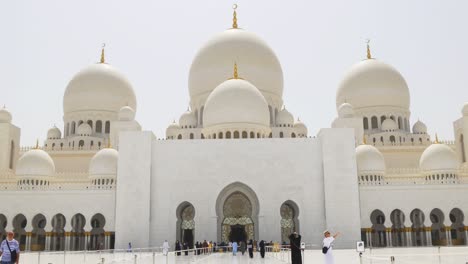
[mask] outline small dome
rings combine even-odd
[[[359,145],[356,149],[356,155],[357,165],[359,173],[378,173],[382,174],[385,173],[386,167],[384,157],[380,151],[376,147],[369,145]]]
[[[10,112],[4,107],[0,109],[0,123],[11,123],[12,120],[12,116]]]
[[[135,113],[134,109],[129,106],[125,106],[121,108],[119,112],[119,116],[118,117],[120,121],[133,121],[135,117]]]
[[[268,105],[265,99],[258,89],[249,82],[241,79],[230,79],[220,84],[209,96],[206,102],[204,114],[204,126],[207,127],[226,124],[249,124],[258,125],[266,127],[270,127],[270,121]]]
[[[210,40],[199,50],[194,59],[191,66],[189,76],[189,89],[191,100],[194,101],[201,96],[207,96],[221,83],[231,76],[232,68],[232,63],[236,61],[240,63],[243,78],[250,81],[254,86],[262,92],[265,97],[275,97],[281,99],[283,91],[283,75],[281,65],[274,52],[266,42],[253,33],[242,29],[230,29],[216,35]]]
[[[103,63],[97,63],[89,66],[77,73],[68,84],[64,95],[63,102],[64,114],[66,115],[70,113],[84,111],[103,111],[117,113],[123,106],[128,105],[136,111],[136,98],[132,86],[126,77],[109,64]]]
[[[188,110],[182,114],[179,120],[179,124],[181,128],[195,128],[197,125],[197,119],[194,114],[194,113]]]
[[[104,148],[96,153],[93,157],[90,162],[89,169],[89,175],[92,177],[96,177],[115,176],[117,175],[118,157],[119,156],[118,151],[112,148]]]
[[[289,126],[293,126],[294,124],[294,118],[292,114],[285,108],[284,108],[277,114],[276,119],[276,124],[284,126],[284,125]]]
[[[398,130],[398,126],[395,121],[389,118],[386,118],[382,124],[382,125],[381,129],[386,132]]]
[[[349,102],[353,106],[355,110],[366,108],[385,107],[391,107],[398,108],[404,111],[409,111],[410,101],[410,93],[406,82],[402,75],[393,67],[378,60],[374,59],[367,59],[356,64],[346,73],[339,86],[336,98],[336,108],[345,102]]]
[[[352,105],[348,103],[344,103],[340,105],[338,109],[338,116],[341,118],[350,118],[354,117],[354,110]]]
[[[297,120],[294,124],[294,128],[297,134],[300,135],[307,136],[308,132],[308,130],[306,126],[303,122],[298,119]]]
[[[426,125],[422,122],[418,120],[414,125],[413,124],[412,130],[414,134],[427,134],[427,129]]]
[[[468,102],[466,103],[465,103],[462,109],[462,115],[464,116],[468,116]]]
[[[21,157],[18,161],[16,172],[17,176],[52,176],[55,172],[55,167],[54,162],[47,152],[39,149],[32,149],[27,152],[23,155]]]
[[[166,132],[166,137],[173,136],[174,136],[175,132],[176,134],[180,128],[180,126],[174,121],[167,127]]]
[[[47,139],[60,139],[61,137],[61,132],[59,128],[57,128],[54,124],[54,127],[50,128],[47,133]]]
[[[86,136],[90,136],[92,133],[92,129],[90,125],[86,123],[82,123],[82,124],[78,126],[76,135]]]
[[[458,169],[460,164],[456,154],[448,145],[435,143],[426,148],[421,156],[419,163],[420,167],[423,171],[453,171]]]

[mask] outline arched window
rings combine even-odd
[[[53,251],[61,251],[65,249],[65,231],[64,229],[66,221],[65,217],[61,214],[56,214],[52,219],[52,231],[50,245],[50,250]]]
[[[246,131],[243,131],[242,134],[242,138],[248,138],[248,135]]]
[[[27,235],[25,229],[26,226],[28,221],[27,221],[26,217],[22,214],[17,214],[13,219],[13,231],[15,234],[15,239],[19,242],[20,246],[20,249],[23,250],[25,249]],[[29,186],[29,181],[28,184]]]
[[[216,139],[216,133],[213,134],[213,139]]]
[[[250,138],[255,138],[255,133],[254,132],[250,132]]]
[[[286,201],[281,205],[280,210],[281,219],[280,223],[281,227],[281,240],[282,242],[287,241],[289,240],[289,236],[294,232],[298,232],[299,234],[299,226],[298,215],[299,211],[297,206],[294,202],[290,201]]]
[[[464,216],[463,212],[459,209],[455,208],[450,211],[449,218],[452,223],[451,227],[451,231],[452,245],[466,245],[466,238],[464,220]]]
[[[284,136],[283,132],[280,132],[279,135],[280,138],[283,138]]]
[[[96,133],[102,133],[102,122],[103,121],[100,120],[96,121]]]
[[[182,135],[180,133],[177,138],[178,140],[182,139]]]
[[[14,168],[14,164],[15,152],[15,147],[13,139],[10,144],[10,153],[9,168],[12,169]]]
[[[363,124],[364,130],[368,130],[369,128],[368,119],[369,118],[365,117],[363,119]]]
[[[371,128],[373,129],[377,129],[378,127],[378,120],[376,116],[373,116],[371,119]]]
[[[444,214],[440,209],[436,208],[431,211],[430,215],[430,219],[432,223],[431,230],[432,228],[431,233],[432,245],[437,246],[447,245],[446,234],[446,229],[444,223]]]
[[[261,137],[260,133],[257,133],[257,138],[261,138]]]
[[[84,250],[85,248],[85,232],[84,227],[86,222],[85,217],[81,214],[75,214],[71,220],[72,232],[71,231],[70,246],[70,250]]]
[[[230,139],[231,137],[231,132],[229,131],[227,132],[226,133],[226,139]]]
[[[235,139],[237,139],[241,136],[240,135],[238,131],[234,131],[234,133],[233,134]]]
[[[41,251],[45,250],[46,238],[45,225],[46,227],[46,219],[44,215],[40,214],[38,214],[33,218],[32,223],[33,228],[31,234],[31,251]]]
[[[75,133],[76,124],[74,120],[71,124],[71,135],[74,135]]]
[[[391,135],[389,139],[391,143],[395,143],[396,140],[394,135]]]
[[[99,213],[94,215],[91,219],[91,225],[92,229],[90,233],[90,237],[89,250],[100,250],[105,249],[105,232],[104,228],[106,221],[105,222],[105,218],[101,213],[100,215]]]
[[[190,133],[190,139],[194,139],[194,134],[192,133]]]
[[[398,209],[396,209],[391,212],[390,218],[392,225],[392,246],[396,247],[407,246],[406,243],[406,233],[404,224],[405,220],[405,216],[403,212]]]
[[[385,222],[385,216],[382,211],[378,210],[374,210],[370,215],[370,219],[372,224],[372,228],[371,239],[370,244],[368,241],[368,246],[377,247],[383,247],[387,246],[386,235],[386,228],[384,224]]]
[[[380,121],[381,125],[386,119],[386,116],[382,115],[384,116],[381,116]]]
[[[93,121],[92,120],[88,120],[87,123],[92,129],[93,127]]]
[[[291,135],[292,138],[296,138],[296,134],[293,132]]]
[[[106,121],[105,126],[105,133],[108,134],[110,133],[110,121]]]
[[[218,134],[218,139],[223,139],[223,134],[224,133],[220,132]],[[216,138],[216,137],[215,136],[215,138]]]

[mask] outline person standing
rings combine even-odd
[[[235,240],[232,244],[232,251],[234,256],[236,256],[238,249],[238,245],[236,241]]]
[[[181,251],[181,245],[179,241],[177,240],[175,244],[175,248],[177,256],[180,256],[181,254],[180,249]]]
[[[259,245],[260,249],[260,253],[262,258],[266,257],[265,256],[265,242],[262,240],[261,240]]]
[[[162,247],[163,249],[163,255],[167,256],[168,252],[170,247],[168,242],[169,241],[165,240]]]
[[[130,241],[128,244],[128,247],[127,252],[132,252],[132,245]]]
[[[10,231],[10,232],[7,233],[7,238],[1,242],[0,247],[1,264],[18,264],[19,262],[20,251],[19,244],[14,238],[14,233]]]
[[[297,232],[293,232],[289,237],[290,241],[291,257],[291,264],[302,264],[301,248],[300,247],[301,241],[301,237]]]
[[[241,241],[240,244],[240,248],[242,255],[244,255],[246,250],[246,243],[245,241]]]
[[[249,257],[252,258],[253,258],[253,243],[252,239],[250,240],[249,241],[247,245],[247,248],[249,253]]]
[[[322,252],[324,253],[325,257],[325,263],[328,264],[334,264],[334,260],[332,252],[333,244],[334,241],[339,234],[339,232],[332,236],[330,232],[327,229],[324,233],[323,245]]]
[[[183,244],[183,248],[185,256],[188,256],[188,251],[189,247],[187,242],[184,242]]]

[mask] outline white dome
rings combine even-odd
[[[352,105],[348,103],[342,103],[338,108],[338,116],[341,118],[352,118],[354,115],[354,110]]]
[[[308,130],[306,126],[303,122],[298,119],[297,120],[294,124],[294,128],[297,134],[301,134],[302,135],[307,136],[308,132]]]
[[[179,123],[180,127],[185,128],[195,128],[197,125],[197,119],[194,114],[194,113],[188,110],[182,114],[179,120]]]
[[[376,147],[369,145],[359,145],[356,149],[356,155],[357,165],[359,173],[381,173],[379,174],[385,173],[386,167],[384,157],[380,151]]]
[[[283,75],[281,66],[275,54],[268,44],[256,35],[247,31],[240,29],[229,29],[215,36],[200,49],[192,63],[189,76],[189,90],[192,100],[199,96],[207,96],[220,84],[230,77],[232,73],[232,66],[236,61],[241,69],[241,76],[250,82],[261,91],[266,98],[272,97],[270,95],[282,98],[283,88]]]
[[[462,115],[464,116],[468,116],[468,102],[466,103],[465,103],[462,109]]]
[[[204,114],[204,126],[207,127],[226,124],[251,124],[269,127],[269,114],[268,105],[265,99],[258,89],[249,82],[241,79],[230,79],[220,84],[209,96],[206,102]]]
[[[61,137],[61,133],[60,129],[55,126],[51,128],[50,128],[47,133],[47,139],[60,139]]]
[[[135,117],[135,113],[134,109],[133,109],[129,106],[123,106],[119,111],[119,120],[122,121],[133,121]]]
[[[387,132],[392,131],[394,131],[398,129],[398,126],[395,121],[389,118],[386,118],[382,124],[381,128],[382,130]]]
[[[0,109],[0,123],[11,123],[12,120],[12,116],[10,112],[4,107]]]
[[[96,153],[93,157],[90,162],[89,169],[89,176],[93,177],[116,176],[117,172],[118,160],[118,151],[112,148],[104,148]]]
[[[180,128],[180,127],[174,120],[173,123],[172,123],[167,127],[166,132],[166,137],[173,136],[174,136],[176,132],[177,133]]]
[[[418,120],[414,125],[413,124],[412,130],[414,134],[427,134],[427,129],[426,125],[422,122]]]
[[[88,66],[75,75],[69,83],[64,94],[63,104],[65,116],[69,113],[81,111],[104,111],[118,113],[121,108],[127,105],[136,111],[136,98],[132,86],[125,76],[119,72],[113,67],[108,64],[103,63],[99,63]]]
[[[32,149],[27,152],[23,155],[21,157],[18,161],[16,172],[17,176],[52,176],[55,172],[55,167],[54,162],[47,152],[39,149]]]
[[[92,129],[90,125],[86,123],[82,123],[82,124],[78,126],[76,134],[79,135],[86,136],[90,136],[92,133]]]
[[[405,111],[409,111],[410,101],[409,89],[405,80],[399,72],[393,67],[375,59],[367,59],[356,64],[346,73],[339,86],[336,99],[336,108],[345,102],[350,103],[356,110],[364,108],[383,107],[392,107],[399,108]]]
[[[277,114],[276,119],[276,124],[279,125],[286,125],[293,126],[294,124],[294,118],[292,114],[285,108],[284,108]]]
[[[455,152],[448,145],[435,143],[426,148],[421,156],[419,163],[420,167],[423,171],[450,171],[457,170],[460,164]]]

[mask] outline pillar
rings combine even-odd
[[[371,237],[372,228],[364,228],[364,229],[366,236],[367,243],[367,247],[371,248],[372,246],[372,235]]]
[[[411,227],[407,227],[405,228],[404,228],[406,235],[406,241],[407,245],[405,246],[412,246],[412,229]]]
[[[465,245],[468,245],[468,226],[464,226],[465,238]]]
[[[387,247],[391,247],[393,246],[392,243],[392,229],[390,228],[386,228],[387,245]]]
[[[111,236],[110,232],[105,232],[105,241],[104,248],[106,249],[110,249],[110,236]]]
[[[45,237],[46,235],[45,246],[45,251],[50,251],[51,241],[51,232],[46,232]]]
[[[452,244],[451,228],[451,226],[445,226],[446,236],[447,242],[447,246],[451,246]]]
[[[26,236],[25,251],[31,251],[31,240],[32,232],[26,232]]]
[[[426,245],[428,246],[432,246],[432,236],[431,234],[432,228],[429,226],[425,227],[424,228],[426,235]]]
[[[65,245],[64,249],[65,251],[69,251],[70,249],[70,242],[72,233],[70,232],[65,232]]]
[[[90,234],[91,236],[90,232],[85,232],[85,250],[90,250]]]

